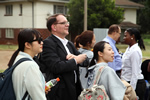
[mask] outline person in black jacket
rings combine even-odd
[[[51,32],[51,36],[47,37],[43,42],[44,42],[43,47],[43,51],[41,57],[41,61],[45,64],[46,68],[46,81],[48,81],[53,78],[59,77],[60,79],[60,81],[55,87],[51,88],[51,90],[47,96],[47,99],[50,100],[77,100],[78,95],[81,93],[81,84],[79,78],[79,65],[84,66],[88,66],[88,60],[86,54],[80,54],[76,49],[73,43],[69,41],[65,38],[69,33],[68,31],[69,27],[69,23],[66,18],[63,14],[56,14],[51,16],[50,16],[47,21],[47,27],[50,32]]]
[[[147,88],[146,86],[146,91],[144,99],[146,100],[150,100],[150,59],[146,59],[148,60],[143,61],[141,66],[142,74],[144,75],[144,79],[145,79],[147,86],[146,84]]]

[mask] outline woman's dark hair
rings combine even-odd
[[[79,35],[78,35],[76,39],[75,38],[76,42],[75,40],[76,44],[76,47],[79,47],[79,42],[82,46],[86,46],[88,42],[89,43],[91,44],[92,43],[93,35],[94,35],[93,31],[88,30],[83,32]]]
[[[23,51],[24,53],[25,43],[25,42],[29,42],[34,40],[35,37],[38,41],[39,38],[41,38],[41,36],[40,32],[34,29],[25,29],[21,31],[20,31],[18,35],[18,48],[14,53],[11,58],[8,64],[8,65],[10,68],[13,64],[15,59],[19,52],[19,51]]]
[[[130,36],[134,35],[135,37],[136,42],[138,42],[138,43],[140,47],[140,48],[145,50],[145,46],[143,42],[143,40],[140,33],[137,29],[133,28],[130,28],[126,30],[130,35]]]
[[[52,24],[57,23],[57,19],[55,18],[59,15],[61,15],[66,16],[63,14],[55,14],[51,16],[47,19],[47,28],[51,33],[51,28]]]
[[[80,48],[79,43],[79,38],[77,38],[81,35],[77,35],[74,40],[74,44],[76,48]]]
[[[98,51],[103,52],[105,47],[106,42],[108,45],[109,43],[105,41],[101,41],[97,43],[96,43],[93,49],[94,56],[93,57],[90,63],[90,67],[91,66],[96,64],[95,60],[98,61]]]

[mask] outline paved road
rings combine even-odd
[[[15,51],[0,51],[0,69],[4,69],[3,70],[7,68],[7,65],[10,59],[10,58],[14,52]]]

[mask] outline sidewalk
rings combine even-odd
[[[9,63],[10,58],[14,52],[15,51],[0,51],[0,69],[5,70],[7,67],[8,61]]]

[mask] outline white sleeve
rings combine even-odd
[[[126,88],[119,78],[116,74],[114,70],[110,68],[108,68],[104,70],[103,71],[101,75],[101,77],[99,83],[100,83],[99,86],[100,84],[104,85],[105,88],[108,95],[111,100],[123,100],[123,96],[124,98]]]
[[[132,74],[130,83],[134,90],[136,89],[136,85],[138,80],[138,74],[139,70],[140,66],[139,68],[140,64],[140,56],[138,51],[134,51],[131,55],[130,58],[131,62]]]
[[[38,66],[35,66],[35,64],[31,65],[30,65],[27,70],[26,73],[25,77],[24,75],[25,81],[25,85],[27,90],[29,94],[32,99],[33,100],[46,100],[45,91],[45,89],[43,87],[43,81],[41,75],[41,73]]]

